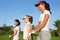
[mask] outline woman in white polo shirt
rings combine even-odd
[[[31,34],[28,34],[31,32],[32,28],[33,17],[28,15],[26,15],[23,19],[26,24],[23,30],[23,40],[31,40]]]
[[[9,36],[9,37],[13,37],[13,40],[21,40],[19,39],[20,33],[20,21],[17,19],[14,20],[15,27],[13,31],[14,31],[14,33],[10,35]]]
[[[42,13],[40,16],[38,25],[37,26],[35,29],[34,31],[33,29],[33,33],[39,31],[40,31],[38,36],[37,40],[51,40],[51,36],[48,26],[49,26],[50,16],[51,12],[50,11],[50,7],[49,3],[48,3],[45,1],[41,1],[36,4],[35,5]]]

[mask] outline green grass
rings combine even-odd
[[[0,35],[0,40],[9,40],[11,39],[7,36],[9,35]],[[52,40],[60,40],[60,37],[58,37],[52,36]],[[23,40],[23,37],[21,33],[20,38],[20,40]],[[33,39],[36,40],[37,38],[37,36],[33,36]]]
[[[10,40],[9,35],[0,35],[0,40]],[[23,37],[21,33],[20,38],[20,40],[23,40]],[[12,40],[12,39],[11,38],[11,40]]]

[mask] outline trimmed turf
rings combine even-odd
[[[10,37],[9,39],[8,35],[0,35],[0,40],[10,40]],[[58,37],[52,36],[52,40],[60,40],[60,37]],[[23,40],[23,35],[21,33],[20,37],[20,40]],[[37,38],[37,36],[33,36],[33,40],[36,40]]]

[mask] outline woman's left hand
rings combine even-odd
[[[9,37],[12,37],[12,35],[9,35]]]

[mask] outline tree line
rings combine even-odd
[[[3,24],[2,28],[0,25],[0,35],[9,34],[11,34],[13,32],[12,28],[14,27],[12,26],[8,26],[5,24]]]
[[[8,26],[5,24],[4,23],[2,27],[0,27],[0,35],[8,34],[12,34],[13,32],[12,28],[13,30],[13,26]],[[55,20],[53,25],[58,28],[57,31],[58,35],[60,35],[60,20],[56,20],[56,22]],[[35,27],[35,25],[32,25],[32,29],[36,28]],[[21,33],[23,33],[22,30]]]

